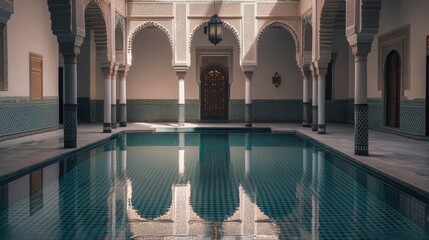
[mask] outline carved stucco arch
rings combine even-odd
[[[173,39],[171,34],[165,27],[158,23],[154,21],[147,21],[135,27],[130,31],[127,41],[127,64],[131,65],[132,63],[132,45],[135,38],[137,34],[138,33],[143,30],[147,28],[157,28],[161,30],[161,31],[165,33],[169,41],[172,55],[172,63],[174,60],[174,48]]]
[[[227,22],[223,20],[222,22],[223,26],[230,30],[233,34],[238,44],[239,48],[239,52],[241,52],[242,46],[242,42],[237,30],[230,24]],[[188,41],[188,52],[190,55],[192,46],[193,38],[197,30],[198,30],[203,26],[208,24],[208,21],[203,21],[197,25],[192,29],[190,33],[190,37]]]
[[[319,29],[318,39],[316,39],[319,43],[318,56],[316,56],[316,61],[318,66],[327,67],[331,59],[331,53],[333,34],[335,24],[336,16],[338,12],[340,5],[345,4],[345,1],[333,0],[324,0],[322,4],[321,11],[318,22],[320,26],[312,26]]]
[[[94,39],[96,46],[97,58],[103,61],[110,62],[112,57],[111,54],[111,41],[110,22],[110,8],[106,2],[97,0],[85,0],[84,5],[84,11],[85,25],[89,23],[90,19],[86,19],[86,14],[88,10],[88,16],[92,19],[97,19],[91,25],[94,30]],[[104,21],[100,21],[101,18]]]
[[[286,22],[275,20],[263,25],[260,30],[257,36],[256,43],[257,49],[259,49],[259,45],[261,37],[265,31],[272,27],[280,27],[284,29],[290,33],[292,37],[295,44],[295,56],[297,63],[298,66],[300,66],[301,57],[300,56],[300,40],[296,30]]]

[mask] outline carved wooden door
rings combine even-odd
[[[227,67],[220,64],[213,64],[202,67],[201,76],[201,120],[228,120],[228,92],[229,86],[228,71]]]
[[[393,51],[387,56],[385,65],[386,87],[386,125],[390,127],[399,127],[399,118],[400,84],[400,75],[401,77],[400,68],[400,57],[397,51]]]

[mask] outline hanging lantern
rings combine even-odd
[[[219,44],[222,40],[223,39],[222,22],[220,18],[219,19],[218,14],[214,14],[210,19],[210,20],[208,23],[208,39],[211,43],[215,45]]]

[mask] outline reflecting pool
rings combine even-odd
[[[413,191],[405,189],[389,180],[382,181],[366,172],[363,168],[356,166],[292,134],[266,134],[232,133],[207,134],[199,133],[127,133],[120,136],[103,145],[67,158],[0,183],[0,239],[313,239],[429,239],[429,204],[423,196],[412,196]]]

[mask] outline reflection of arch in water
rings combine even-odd
[[[261,136],[255,135],[252,140],[254,144],[252,150],[252,157],[253,159],[251,173],[243,183],[244,189],[256,203],[263,213],[273,219],[284,219],[296,209],[295,195],[296,197],[296,187],[301,178],[302,168],[302,148],[297,147],[302,145],[302,139],[286,137],[282,142],[290,147],[288,149],[284,148],[276,148],[274,144],[269,150],[266,142],[261,138],[267,136]],[[256,146],[261,142],[265,145],[262,149]],[[277,138],[282,136],[274,136]]]
[[[218,222],[224,221],[235,213],[239,206],[239,180],[232,172],[233,170],[231,166],[230,157],[229,134],[201,134],[200,141],[200,156],[197,168],[194,176],[190,176],[192,185],[191,192],[191,204],[194,211],[204,220]]]
[[[171,146],[143,146],[149,150],[145,151],[128,151],[127,172],[129,179],[133,183],[131,202],[132,202],[132,206],[141,217],[147,219],[155,219],[166,214],[170,208],[172,197],[171,187],[177,180],[178,176],[177,151],[177,147]],[[131,138],[128,145],[132,145],[134,139]],[[138,155],[132,155],[138,153]]]

